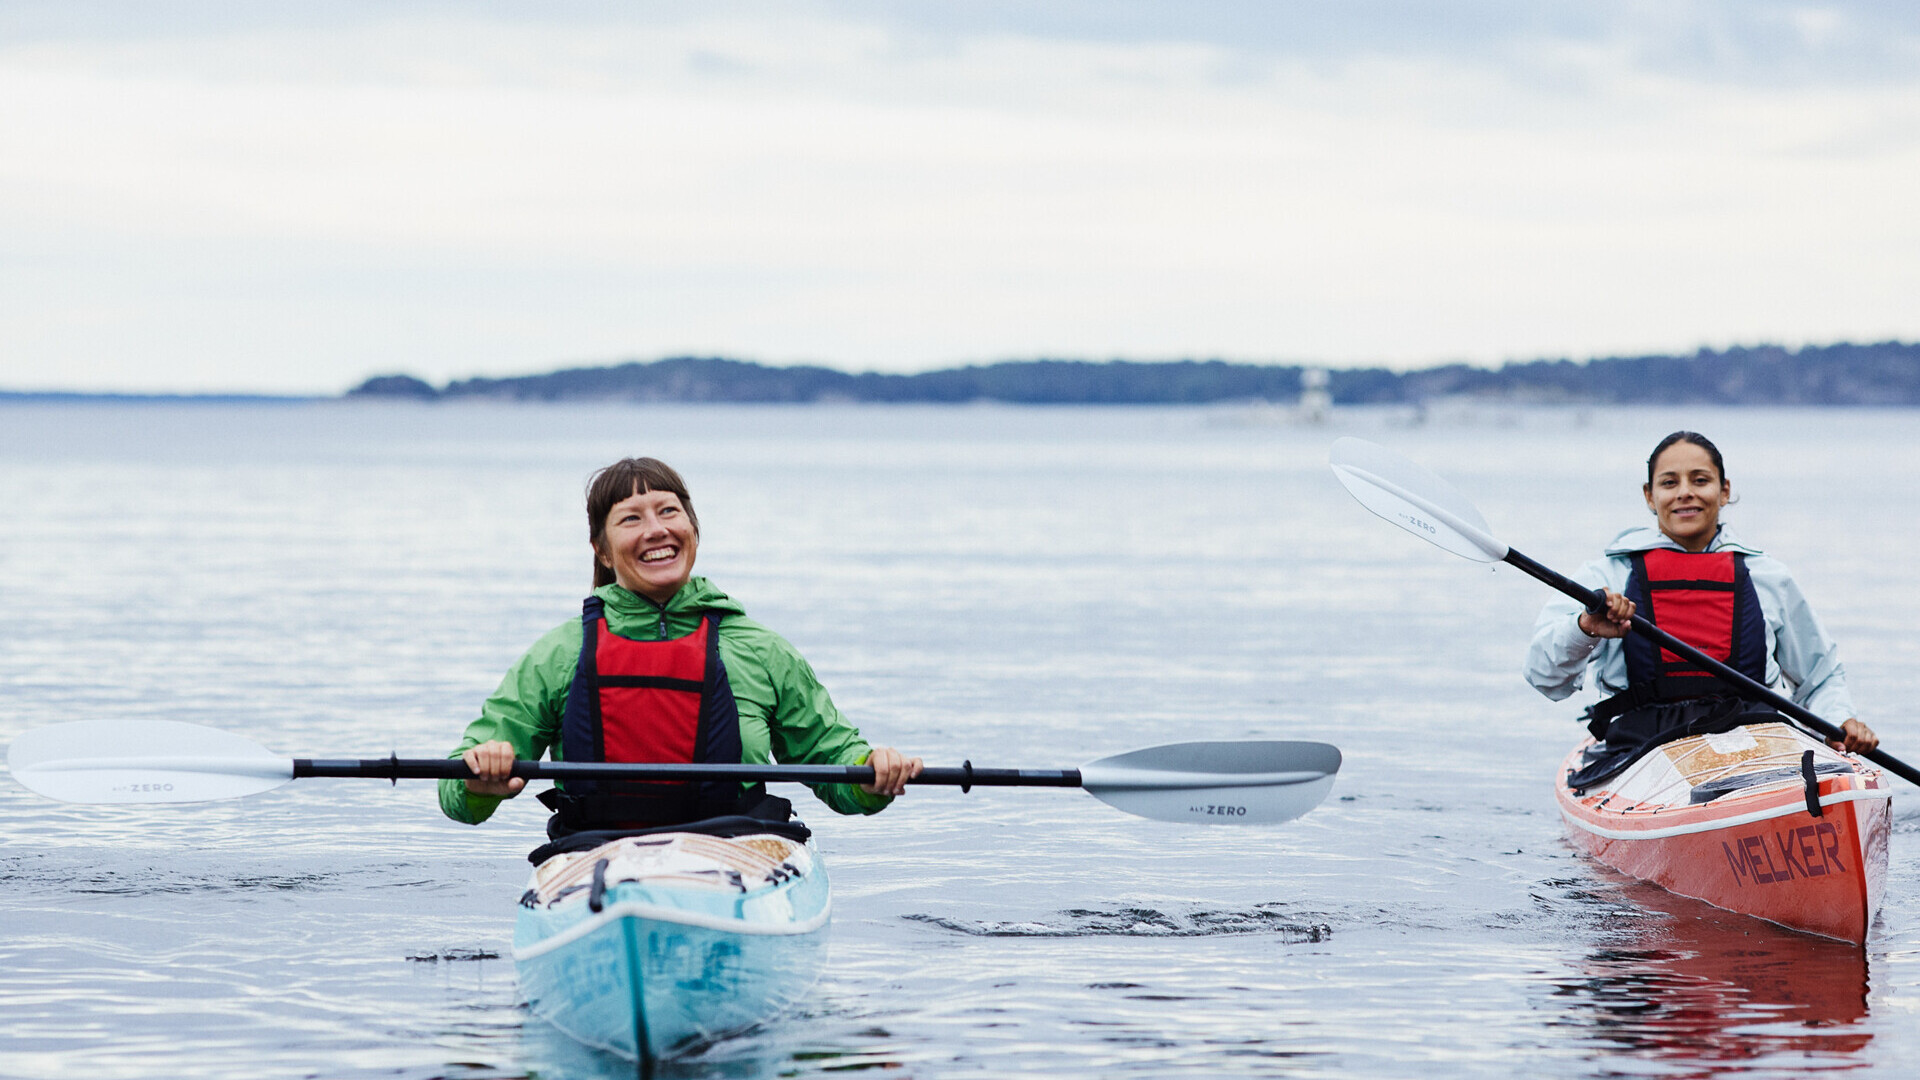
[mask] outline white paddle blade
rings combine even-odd
[[[271,790],[292,779],[292,762],[243,737],[207,727],[171,721],[88,720],[48,726],[25,732],[8,747],[8,766],[17,781],[38,794],[66,802],[115,804],[196,802],[245,796]]]
[[[1484,563],[1504,560],[1509,548],[1493,537],[1479,510],[1443,479],[1419,465],[1370,441],[1344,436],[1333,443],[1329,466],[1348,491],[1371,512],[1454,554]]]
[[[1089,763],[1080,769],[1083,790],[1120,810],[1154,820],[1219,824],[1282,823],[1307,813],[1327,796],[1342,761],[1339,749],[1327,743],[1295,741],[1208,741],[1170,744],[1133,751]]]

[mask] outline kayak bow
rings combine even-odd
[[[646,1068],[767,1020],[797,1002],[816,979],[825,955],[831,908],[829,878],[811,845],[776,835],[717,836],[675,832],[621,838],[588,851],[555,855],[536,867],[519,906],[513,953],[521,988],[535,1014],[582,1042],[639,1062]]]
[[[1654,747],[1618,775],[1580,790],[1565,784],[1594,741],[1583,742],[1566,760],[1555,792],[1572,844],[1602,862],[1671,891],[1799,930],[1861,945],[1882,899],[1887,875],[1891,793],[1882,772],[1780,721],[1678,740]]]

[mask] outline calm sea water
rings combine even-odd
[[[1213,829],[1142,822],[1072,791],[917,790],[874,819],[808,812],[838,890],[832,956],[807,1008],[671,1070],[686,1076],[813,1076],[874,1067],[899,1076],[1790,1076],[1854,1070],[1909,1076],[1920,1057],[1920,801],[1898,794],[1889,900],[1864,951],[1805,937],[1632,883],[1570,852],[1551,801],[1550,774],[1578,734],[1574,703],[1548,704],[1516,674],[1544,588],[1428,548],[1354,505],[1324,467],[1332,438],[1355,433],[1393,445],[1452,479],[1510,543],[1569,572],[1623,525],[1641,521],[1639,461],[1666,430],[1695,426],[1719,439],[1741,498],[1728,520],[1790,563],[1843,646],[1857,702],[1893,751],[1920,760],[1912,536],[1920,521],[1920,413],[1453,409],[1345,413],[1318,427],[1243,409],[313,406],[0,406],[0,742],[38,725],[97,717],[173,719],[241,731],[290,756],[436,755],[451,746],[508,664],[541,632],[575,614],[589,574],[579,490],[590,469],[629,452],[664,456],[689,477],[705,529],[700,569],[797,644],[866,734],[947,764],[1066,766],[1140,745],[1187,738],[1300,737],[1338,743],[1347,763],[1328,803],[1288,826]],[[0,1075],[11,1077],[590,1077],[630,1075],[630,1066],[576,1047],[523,1009],[507,952],[513,909],[543,817],[529,798],[475,829],[439,817],[431,785],[309,780],[240,802],[142,809],[54,805],[0,779]]]

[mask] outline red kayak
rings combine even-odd
[[[1632,876],[1728,910],[1761,918],[1795,929],[1861,945],[1882,898],[1887,874],[1891,792],[1879,770],[1783,723],[1765,723],[1659,745],[1616,776],[1577,791],[1565,785],[1591,741],[1576,748],[1564,764],[1555,793],[1573,843],[1588,854]]]

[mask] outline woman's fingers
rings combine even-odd
[[[514,755],[513,747],[503,741],[491,741],[471,748],[463,754],[463,761],[483,780],[505,779],[510,773]]]
[[[867,764],[874,769],[874,779],[870,784],[862,785],[862,790],[872,794],[894,795],[897,784],[895,772],[900,756],[897,751],[889,747],[876,747],[870,751]]]
[[[1603,603],[1601,611],[1583,612],[1579,620],[1580,629],[1590,636],[1609,638],[1622,638],[1630,630],[1634,604],[1625,597],[1610,590],[1603,590]]]
[[[467,789],[472,793],[501,797],[510,797],[517,794],[525,785],[525,779],[511,776],[511,772],[515,759],[515,751],[510,743],[495,740],[470,748],[462,754],[462,759],[476,775],[476,779],[466,781]]]
[[[1631,626],[1631,618],[1634,611],[1634,604],[1627,597],[1610,591],[1606,592],[1607,602],[1607,617],[1609,622],[1623,630]]]
[[[920,775],[924,765],[920,758],[909,758],[890,747],[878,747],[871,751],[867,762],[875,771],[875,780],[870,784],[861,785],[861,789],[871,794],[882,794],[892,796],[904,794],[907,781]]]
[[[1857,754],[1867,753],[1877,748],[1878,738],[1871,728],[1855,718],[1850,718],[1842,724],[1843,739],[1829,742],[1834,748]]]

